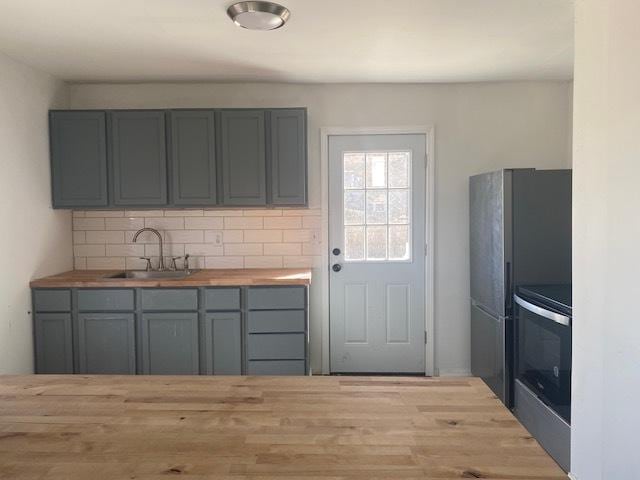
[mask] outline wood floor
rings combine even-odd
[[[25,479],[165,479],[179,476],[188,479],[270,480],[278,478],[316,480],[369,479],[567,479],[561,470],[479,380],[382,377],[205,377],[77,376],[0,376],[0,479]]]

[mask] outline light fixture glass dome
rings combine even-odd
[[[254,30],[273,30],[282,27],[286,22],[290,15],[289,10],[283,6],[275,3],[263,1],[243,1],[230,6],[227,10],[227,14],[234,22],[237,25],[244,28]]]

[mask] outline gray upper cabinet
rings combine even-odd
[[[265,137],[265,114],[263,110],[223,110],[220,114],[220,118],[223,191],[223,205],[265,205],[267,200],[266,191],[266,160]]]
[[[64,208],[92,206],[103,207],[108,205],[107,182],[106,115],[101,111],[51,111],[50,117],[51,168],[52,174],[52,198],[54,208]]]
[[[105,313],[80,313],[77,318],[76,328],[77,334],[77,348],[79,373],[92,374],[136,374],[135,346],[135,332],[134,315],[130,313],[109,314]]]
[[[189,111],[178,110],[170,112],[171,142],[171,180],[172,204],[179,206],[192,206],[213,205],[217,204],[216,191],[216,183],[217,179],[216,170],[214,115],[214,110],[195,110]]]
[[[270,139],[270,163],[271,203],[275,205],[307,205],[307,156],[306,133],[306,110],[296,109],[289,110],[273,110],[269,111]]]
[[[182,374],[191,375],[199,375],[198,321],[198,313],[184,312],[186,313],[142,313],[141,335],[142,373],[147,374],[178,375]]]
[[[68,111],[50,111],[50,126],[52,185],[52,203],[55,208],[131,208],[238,206],[304,206],[308,205],[307,114],[305,107],[285,109],[212,109]]]
[[[112,202],[114,206],[127,206],[131,205],[146,206],[163,205],[167,204],[167,174],[165,124],[165,111],[147,110],[145,111],[115,111],[110,113],[110,139]]]

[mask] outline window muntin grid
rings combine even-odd
[[[343,153],[343,192],[344,258],[346,262],[411,262],[411,151],[358,151]]]

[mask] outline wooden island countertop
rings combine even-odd
[[[186,278],[141,279],[127,278],[109,278],[122,272],[122,270],[74,270],[34,280],[29,283],[31,288],[133,288],[174,287],[235,286],[268,285],[310,285],[312,276],[311,269],[295,269],[283,268],[281,269],[201,269]]]

